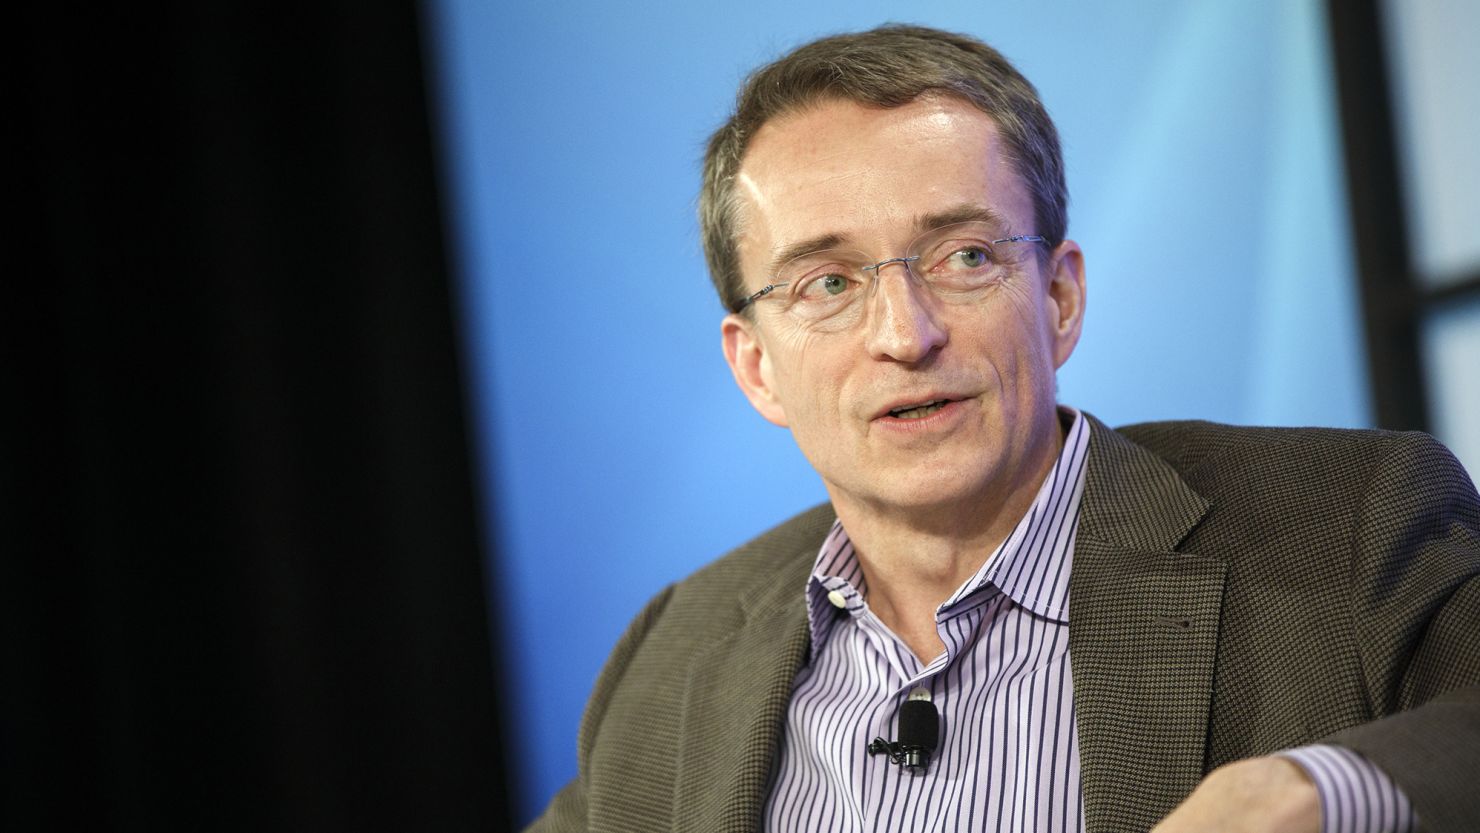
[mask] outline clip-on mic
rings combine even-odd
[[[928,766],[930,756],[938,742],[938,712],[932,701],[911,695],[898,711],[898,742],[889,742],[880,737],[873,740],[868,747],[869,754],[887,754],[893,763],[912,770],[922,770]]]

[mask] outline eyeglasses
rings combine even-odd
[[[1037,235],[1016,235],[997,239],[989,225],[975,221],[948,225],[927,231],[910,244],[903,256],[876,261],[860,251],[845,249],[829,249],[801,255],[783,265],[768,285],[749,296],[734,308],[737,313],[761,299],[774,298],[787,315],[805,322],[819,322],[835,318],[859,305],[884,267],[897,262],[943,301],[962,302],[974,299],[983,290],[999,282],[1013,262],[1007,256],[1007,244],[1048,242]]]

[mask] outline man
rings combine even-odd
[[[711,271],[729,313],[722,325],[724,353],[739,386],[762,417],[788,428],[825,483],[831,503],[797,517],[660,594],[632,624],[599,680],[581,730],[579,777],[558,795],[535,830],[1354,830],[1468,830],[1480,824],[1480,500],[1454,459],[1422,434],[1233,428],[1202,423],[1151,424],[1117,432],[1055,400],[1055,373],[1076,347],[1086,306],[1083,253],[1066,235],[1065,190],[1057,136],[1032,87],[1000,55],[974,39],[908,26],[815,41],[751,76],[706,157],[700,213]],[[869,751],[872,737],[893,738],[903,704],[927,699],[939,715],[939,743],[923,766],[907,767]]]

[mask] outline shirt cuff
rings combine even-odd
[[[1276,753],[1298,764],[1315,783],[1321,806],[1321,833],[1411,833],[1417,826],[1417,820],[1407,796],[1380,768],[1355,751],[1335,745],[1315,744]]]

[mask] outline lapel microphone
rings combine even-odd
[[[898,742],[890,742],[880,737],[874,739],[867,748],[868,754],[887,754],[893,763],[910,770],[919,771],[927,768],[930,757],[938,742],[939,717],[938,710],[923,691],[916,690],[900,708],[897,717]]]

